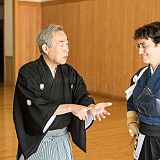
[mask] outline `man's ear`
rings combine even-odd
[[[42,47],[43,52],[46,54],[48,54],[49,49],[47,45],[45,44],[43,44]]]

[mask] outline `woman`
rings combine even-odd
[[[148,66],[142,68],[135,74],[131,80],[131,86],[126,92],[127,96],[127,110],[128,108],[127,117],[127,124],[130,132],[132,136],[136,135],[136,139],[134,151],[134,160],[156,160],[160,159],[160,22],[154,22],[143,26],[139,28],[135,31],[134,38],[136,40],[139,53],[142,57],[143,61]]]

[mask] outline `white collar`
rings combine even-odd
[[[151,65],[150,64],[151,75],[153,75],[154,71]]]
[[[56,75],[57,66],[54,71],[48,64],[47,64],[52,74],[53,78],[55,78],[55,73]]]
[[[157,66],[155,70],[154,71],[151,65],[150,64],[151,75],[153,75],[156,70],[158,66]]]

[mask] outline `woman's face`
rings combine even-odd
[[[137,42],[137,47],[139,50],[139,54],[142,55],[143,61],[143,62],[147,64],[151,64],[151,66],[156,67],[160,64],[160,43],[156,45],[152,40],[153,39],[150,38],[146,39],[138,39]]]

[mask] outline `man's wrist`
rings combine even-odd
[[[67,108],[68,110],[68,112],[73,112],[73,105],[72,104],[68,104]]]
[[[96,104],[91,104],[87,107],[94,107],[95,105]]]

